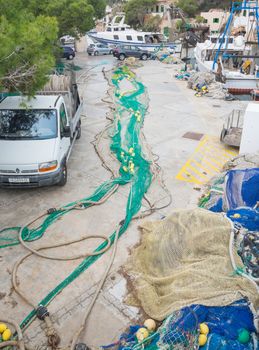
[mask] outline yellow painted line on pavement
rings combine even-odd
[[[213,171],[196,160],[194,159],[190,160],[193,162],[191,163],[194,163],[198,168],[203,170],[203,175],[205,171],[206,174],[210,173],[208,174],[212,174],[213,172]]]
[[[196,184],[201,185],[209,181],[210,178],[220,172],[226,162],[236,156],[238,153],[235,149],[227,147],[221,143],[216,137],[205,135],[201,140],[195,150],[192,156],[187,161],[181,169],[175,178],[178,180]]]

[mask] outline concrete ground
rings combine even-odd
[[[170,206],[153,214],[149,219],[160,219],[175,209],[196,207],[200,193],[195,188],[194,184],[176,180],[176,175],[198,145],[198,141],[181,137],[188,131],[219,136],[222,126],[224,116],[239,104],[235,102],[228,102],[206,98],[196,98],[193,91],[186,89],[186,82],[178,81],[174,78],[175,70],[180,67],[166,65],[156,61],[148,61],[136,70],[139,79],[146,85],[150,100],[149,110],[145,120],[144,133],[153,153],[159,157],[158,162],[164,173],[163,179],[172,196],[172,202]],[[63,188],[54,187],[28,190],[0,190],[0,229],[6,227],[24,225],[50,207],[60,206],[90,195],[102,182],[109,179],[110,173],[104,169],[91,143],[97,134],[102,131],[107,123],[106,114],[110,109],[106,101],[107,83],[103,76],[102,69],[109,70],[118,63],[114,58],[106,56],[100,57],[88,57],[84,54],[77,54],[76,63],[83,68],[78,74],[78,81],[84,104],[82,120],[82,137],[76,143],[69,162],[68,184]],[[113,342],[128,325],[134,323],[141,315],[138,309],[125,305],[123,301],[126,291],[126,281],[120,273],[120,268],[127,260],[130,249],[139,242],[140,236],[137,228],[141,220],[132,223],[127,231],[120,239],[115,262],[80,340],[92,347],[96,347]],[[124,216],[129,188],[125,185],[104,204],[84,211],[70,213],[50,227],[42,239],[31,244],[34,248],[59,242],[63,242],[89,234],[104,234],[108,236]],[[62,346],[68,345],[72,336],[79,326],[85,309],[89,303],[111,253],[107,253],[54,299],[49,306],[49,311],[61,335]],[[30,299],[37,303],[78,265],[80,261],[60,262],[45,260],[31,256],[19,269],[20,288],[25,291]],[[0,251],[0,314],[20,322],[32,309],[11,290],[10,272],[16,260],[26,252],[20,245]],[[26,339],[34,349],[45,349],[45,338],[40,321],[36,320],[25,332]],[[97,239],[50,251],[60,256],[72,255],[81,252],[88,252],[99,244],[101,240]],[[163,190],[159,181],[155,180],[147,195],[149,200],[159,206],[163,206],[168,200],[168,196]],[[109,137],[105,135],[99,146],[104,157],[115,170],[118,165],[110,156],[108,151]]]

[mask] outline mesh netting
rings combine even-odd
[[[157,343],[157,349],[168,350],[174,350],[195,349],[198,345],[198,338],[199,334],[198,329],[198,321],[197,317],[194,312],[190,309],[190,314],[189,312],[188,318],[184,319],[183,314],[181,310],[174,313],[167,318],[163,324],[158,330],[159,339]]]
[[[230,222],[220,214],[216,214],[202,209],[175,212],[163,221],[155,222],[148,222],[142,226],[144,233],[142,243],[133,253],[126,268],[126,272],[130,279],[135,299],[135,305],[141,306],[150,317],[158,320],[162,320],[173,312],[185,306],[197,303],[208,305],[226,305],[236,300],[242,295],[247,296],[255,305],[259,302],[256,287],[252,284],[248,283],[246,279],[233,273],[233,269],[229,254],[229,241],[232,228]]]
[[[217,307],[207,306],[196,304],[183,308],[172,313],[158,328],[156,332],[149,331],[147,338],[142,341],[138,341],[137,335],[141,327],[143,331],[143,325],[138,325],[130,326],[128,330],[122,334],[117,342],[106,346],[102,346],[103,349],[126,350],[160,350],[193,350],[197,349],[210,350],[254,350],[257,348],[253,338],[256,332],[254,321],[255,317],[249,306],[249,302],[243,298],[227,306]],[[208,326],[206,337],[206,344],[199,347],[199,335],[202,333],[201,324]],[[240,330],[245,330],[249,335],[246,344],[240,342],[239,339]]]
[[[126,350],[140,350],[144,349],[149,350],[187,350],[194,349],[198,346],[199,328],[198,319],[194,311],[190,308],[185,308],[189,310],[179,310],[170,315],[157,330],[156,332],[150,332],[149,336],[142,341],[138,341],[136,334],[141,327],[143,330],[143,326],[130,326],[128,332],[122,334],[118,342],[106,346],[102,346],[103,349]]]
[[[208,193],[201,198],[199,206],[214,212],[226,212],[227,217],[233,222],[234,232],[232,241],[233,245],[230,252],[234,269],[236,273],[244,273],[249,277],[258,281],[259,279],[259,253],[258,249],[259,245],[259,211],[257,205],[259,201],[259,168],[250,167],[245,169],[236,169],[225,172],[212,179],[208,187]],[[239,261],[241,256],[242,263]]]
[[[90,196],[69,204],[47,215],[37,227],[33,228],[25,227],[22,232],[22,236],[25,241],[33,241],[41,238],[47,229],[55,222],[64,215],[70,212],[75,204],[80,204],[84,209],[91,205],[88,201],[93,201],[97,202],[103,198],[114,189],[118,185],[124,185],[130,183],[130,189],[127,203],[126,214],[119,231],[119,235],[122,235],[126,230],[133,217],[140,209],[143,197],[151,184],[152,176],[150,169],[150,162],[146,160],[142,150],[142,146],[140,136],[145,114],[147,109],[148,101],[146,91],[144,85],[137,81],[135,74],[127,67],[123,66],[114,71],[111,78],[111,82],[114,86],[115,90],[115,99],[116,110],[114,116],[114,121],[110,129],[111,143],[110,149],[120,162],[119,176],[104,183]],[[39,302],[40,305],[46,305],[63,289],[68,285],[84,271],[90,267],[101,255],[87,257],[82,261],[70,275],[51,291],[44,299]],[[13,227],[0,231],[0,248],[19,244],[18,235],[20,227]],[[29,324],[35,316],[35,311],[32,311],[21,323],[22,328]],[[107,241],[96,248],[95,253],[102,250],[106,247]],[[112,244],[114,241],[115,231],[110,237]]]

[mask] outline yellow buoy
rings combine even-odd
[[[241,218],[241,215],[237,213],[232,216],[235,218]]]
[[[148,338],[149,334],[148,330],[145,328],[141,328],[137,331],[136,336],[138,340],[138,341],[142,341],[147,338]]]
[[[3,323],[0,323],[0,334],[1,334],[7,329],[7,325]]]
[[[204,346],[206,344],[207,340],[207,336],[204,334],[200,334],[199,337],[199,346]]]
[[[12,334],[10,329],[7,328],[2,334],[2,340],[4,341],[8,341],[11,337]]]
[[[203,334],[207,335],[209,332],[209,328],[206,323],[201,323],[200,326],[200,333]]]
[[[146,321],[145,319],[144,325],[147,329],[149,331],[153,331],[151,332],[155,331],[156,327],[156,322],[152,319],[147,319]]]

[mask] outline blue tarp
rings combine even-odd
[[[246,300],[242,299],[224,307],[209,307],[202,305],[193,305],[184,308],[169,317],[170,322],[165,321],[165,324],[162,325],[162,331],[155,334],[151,342],[146,343],[145,349],[158,349],[164,345],[169,349],[173,349],[176,344],[176,339],[180,343],[184,343],[184,335],[197,333],[199,328],[199,324],[205,322],[209,328],[208,340],[205,346],[198,348],[201,350],[257,350],[253,344],[252,336],[248,344],[241,344],[238,340],[239,331],[245,329],[251,334],[256,332],[254,324],[254,317]],[[138,343],[135,336],[136,332],[141,326],[131,326],[127,333],[122,334],[118,342],[102,348],[107,349],[131,350]],[[160,347],[156,345],[159,340]]]
[[[256,331],[254,324],[254,318],[252,313],[245,300],[241,300],[228,306],[222,307],[209,307],[201,305],[193,305],[189,307],[186,307],[181,310],[181,318],[178,319],[176,324],[172,323],[172,328],[168,328],[160,340],[160,343],[165,344],[170,344],[170,339],[180,339],[182,344],[184,340],[183,334],[192,334],[199,328],[199,324],[206,323],[209,328],[208,340],[205,346],[198,348],[201,350],[255,350],[252,337],[252,335],[248,344],[241,344],[238,340],[239,332],[244,329],[248,331],[250,335]]]
[[[227,215],[232,221],[241,225],[251,231],[259,231],[259,208],[254,208],[259,200],[259,168],[250,168],[252,169],[238,170],[232,170],[227,173],[225,177],[225,189],[224,194],[208,209],[214,212],[223,212],[223,207],[227,207]]]
[[[253,208],[259,200],[259,168],[250,168],[252,169],[238,170],[232,170],[227,173],[225,181],[225,193],[227,205],[229,210],[235,209],[239,207],[249,207]]]
[[[255,209],[243,207],[234,210],[230,210],[227,212],[227,216],[235,223],[239,224],[247,229],[247,230],[252,231],[259,231],[259,209]]]

